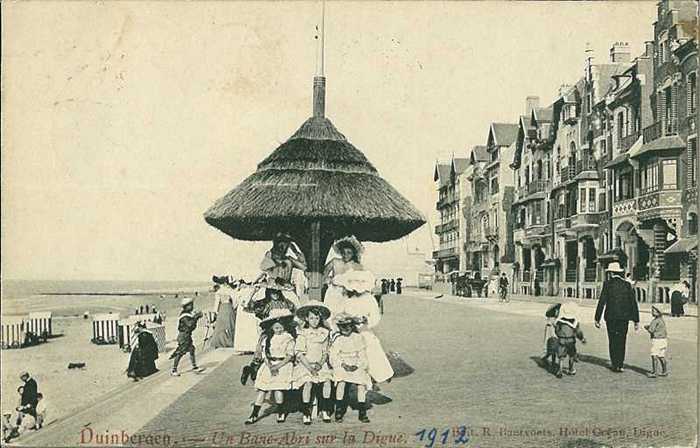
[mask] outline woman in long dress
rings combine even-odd
[[[212,348],[219,348],[234,347],[234,340],[236,321],[236,315],[235,310],[238,304],[233,289],[230,284],[230,280],[226,277],[219,277],[213,276],[214,286],[214,309],[216,312],[216,320],[214,324],[214,329],[210,343]]]
[[[131,345],[132,349],[126,375],[136,381],[157,372],[155,361],[158,357],[158,347],[154,337],[150,331],[146,329],[144,325],[138,324],[134,329],[133,341]]]
[[[339,276],[349,271],[364,270],[360,262],[362,253],[364,249],[362,245],[354,236],[338,239],[333,246],[334,251],[341,256],[334,258],[326,264],[324,271],[324,281],[327,286],[324,298],[324,303],[328,306],[331,311],[331,317],[329,321],[335,330],[335,326],[332,317],[342,311],[344,301],[347,299],[347,294],[344,288],[336,283],[335,279]]]

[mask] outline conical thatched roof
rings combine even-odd
[[[312,221],[320,221],[324,240],[352,234],[362,241],[387,241],[403,237],[425,223],[425,219],[413,205],[378,175],[377,171],[361,152],[356,148],[324,116],[312,116],[290,138],[259,164],[257,170],[238,186],[216,202],[204,215],[206,222],[236,239],[249,240],[271,240],[278,231],[289,232],[303,244],[308,241],[309,226]]]

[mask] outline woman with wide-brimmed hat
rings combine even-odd
[[[267,392],[272,392],[278,407],[278,422],[285,422],[287,414],[286,401],[283,394],[291,389],[292,381],[294,353],[294,339],[290,333],[290,328],[293,324],[294,315],[287,310],[277,309],[259,323],[264,335],[263,363],[258,372],[255,382],[255,386],[258,392],[250,417],[246,420],[245,424],[251,424],[256,422]]]
[[[333,250],[340,256],[334,258],[326,264],[324,271],[324,282],[327,288],[324,297],[324,301],[333,313],[341,312],[342,304],[347,297],[346,290],[335,281],[346,273],[352,271],[363,271],[364,269],[361,263],[361,259],[364,248],[362,244],[353,236],[349,236],[336,240],[333,245]]]
[[[315,396],[324,422],[330,422],[330,415],[332,403],[330,399],[333,375],[329,362],[330,330],[326,324],[326,320],[330,317],[330,310],[324,303],[317,301],[309,301],[296,310],[296,316],[303,324],[297,335],[295,347],[296,362],[294,368],[292,388],[297,389],[302,387],[303,417],[303,424],[311,424],[311,407]]]

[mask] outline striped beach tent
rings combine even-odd
[[[158,351],[162,353],[166,350],[166,335],[165,326],[161,324],[151,323],[147,323],[147,328],[153,335],[158,347]]]
[[[34,334],[40,337],[50,337],[52,334],[52,312],[31,312],[26,319],[25,330]]]
[[[138,318],[144,315],[132,315],[125,319],[119,321],[118,326],[118,340],[120,348],[130,350],[135,343],[135,339],[134,330],[137,323],[142,322]],[[164,352],[166,348],[166,333],[164,325],[146,321],[146,328],[152,333],[157,344],[159,352]]]
[[[102,342],[100,343],[116,344],[118,341],[118,330],[119,314],[109,313],[105,313],[101,314],[97,314],[93,315],[93,342],[95,343]]]
[[[21,348],[24,344],[25,339],[24,316],[3,316],[0,320],[1,333],[0,336],[0,344],[3,349],[10,348]]]

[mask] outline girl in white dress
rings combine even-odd
[[[278,406],[277,422],[281,423],[286,420],[287,412],[283,393],[291,388],[293,371],[294,349],[294,340],[288,330],[295,317],[287,310],[279,309],[273,311],[269,317],[261,321],[260,325],[264,333],[263,352],[264,361],[257,375],[255,386],[258,392],[250,417],[246,420],[244,424],[254,424],[258,419],[260,409],[264,401],[267,392],[273,392],[274,398]]]
[[[314,395],[316,396],[319,408],[324,422],[329,423],[332,403],[330,398],[333,375],[329,362],[330,331],[325,322],[330,315],[330,310],[322,302],[311,301],[297,309],[296,315],[303,323],[303,327],[298,333],[295,346],[296,360],[294,371],[292,388],[302,388],[303,414],[303,423],[307,425],[311,424],[311,409]]]
[[[372,330],[379,324],[381,317],[380,311],[372,292],[375,283],[375,279],[371,272],[363,270],[361,271],[349,271],[335,278],[336,284],[344,288],[347,297],[342,305],[341,311],[354,316],[363,318],[363,322],[358,328],[359,333],[365,340],[370,375],[375,382],[379,383],[389,380],[394,374],[393,370],[379,340]]]
[[[341,313],[336,316],[336,324],[339,329],[339,333],[334,339],[330,347],[330,362],[333,369],[334,379],[336,383],[336,403],[335,418],[336,422],[341,422],[347,410],[346,389],[347,383],[357,384],[357,396],[359,408],[359,420],[364,423],[369,423],[366,411],[366,392],[373,384],[368,372],[368,362],[364,338],[357,332],[357,326],[364,320],[345,313]]]
[[[338,239],[333,246],[334,251],[342,257],[340,258],[334,258],[325,266],[324,273],[324,281],[327,286],[324,298],[324,303],[331,309],[331,319],[336,314],[342,311],[342,306],[347,296],[346,292],[343,287],[336,284],[335,278],[349,271],[364,269],[360,263],[362,253],[364,250],[362,244],[353,236]],[[334,330],[336,329],[332,319],[330,322]]]

